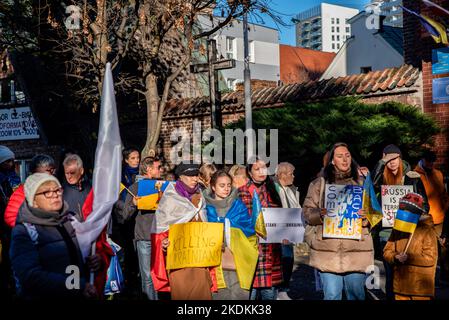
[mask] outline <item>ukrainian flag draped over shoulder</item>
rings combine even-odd
[[[253,221],[245,205],[240,199],[235,199],[225,217],[219,217],[214,206],[208,205],[206,206],[208,222],[219,222],[225,224],[225,229],[226,243],[233,255],[235,265],[237,274],[241,288],[249,290],[252,284],[255,270],[257,265],[258,257],[257,237],[254,228]],[[218,288],[227,288],[224,280],[222,266],[220,265],[216,270],[217,282]]]
[[[363,193],[363,209],[365,212],[367,219],[370,223],[371,227],[373,227],[382,220],[383,214],[375,193],[373,184],[369,172],[364,182]]]
[[[267,235],[267,233],[264,219],[262,209],[262,205],[260,201],[259,196],[256,190],[255,189],[252,198],[252,219],[255,230],[255,231],[258,235],[264,239],[266,239]]]

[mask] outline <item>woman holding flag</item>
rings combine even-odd
[[[343,143],[336,143],[330,151],[330,161],[324,169],[322,176],[311,182],[303,206],[305,219],[313,232],[308,232],[305,238],[311,249],[310,254],[310,265],[318,270],[322,282],[325,300],[341,300],[344,288],[347,300],[365,300],[365,273],[368,267],[374,264],[373,249],[373,242],[368,228],[370,224],[362,210],[357,213],[362,217],[362,240],[329,238],[323,238],[323,219],[327,212],[324,206],[325,200],[325,184],[350,185],[363,185],[363,180],[359,178],[358,166],[352,157],[347,144]]]
[[[408,185],[413,186],[413,191],[421,195],[424,200],[423,205],[427,212],[429,208],[425,189],[418,172],[412,171],[409,163],[402,159],[402,152],[396,145],[390,144],[383,149],[382,159],[379,160],[373,171],[373,183],[375,191],[378,196],[379,203],[381,203],[381,191],[382,185]],[[392,232],[392,227],[383,227],[380,222],[372,231],[373,236],[375,243],[375,252],[377,258],[381,259],[383,254],[383,250]],[[384,264],[386,276],[386,295],[388,300],[394,300],[393,285],[393,271],[388,263],[384,260]]]
[[[214,300],[247,300],[249,297],[249,290],[251,286],[258,258],[257,240],[252,219],[245,205],[238,197],[238,190],[232,187],[232,177],[225,171],[220,170],[212,175],[210,182],[210,189],[206,189],[203,193],[207,204],[206,206],[208,221],[215,222],[224,223],[224,242],[222,259],[222,263],[220,267],[216,268],[216,273],[218,289],[218,293],[213,295]]]
[[[393,291],[395,295],[395,300],[429,300],[433,298],[435,293],[435,276],[438,252],[437,243],[437,235],[435,231],[432,216],[426,213],[424,206],[424,199],[420,194],[414,193],[409,193],[400,200],[399,207],[394,224],[394,229],[384,249],[384,259],[393,266],[394,270],[393,279]]]
[[[282,207],[281,201],[277,192],[273,181],[268,177],[266,163],[259,159],[255,161],[249,161],[247,168],[247,174],[249,178],[246,184],[239,188],[239,196],[248,209],[253,221],[256,223],[255,230],[259,236],[266,237],[265,224],[260,222],[262,217],[261,208],[276,207]],[[251,294],[251,299],[276,300],[277,296],[277,288],[282,282],[281,255],[281,244],[259,244],[259,256]]]

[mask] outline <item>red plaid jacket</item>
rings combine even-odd
[[[281,253],[282,254],[281,244],[259,244],[259,254],[258,263],[253,283],[253,288],[263,288],[276,286],[282,283]],[[249,214],[252,215],[252,195],[256,189],[263,207],[277,207],[277,205],[273,203],[267,190],[265,184],[258,188],[249,180],[247,184],[239,188],[239,196],[248,209]]]

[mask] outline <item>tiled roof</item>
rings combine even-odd
[[[305,48],[296,47],[285,45],[280,45],[280,79],[285,84],[297,83],[306,81],[319,79],[329,66],[336,55],[335,53],[324,52]]]
[[[252,103],[253,109],[278,107],[283,105],[287,102],[303,102],[326,99],[341,96],[347,96],[356,95],[367,96],[380,93],[390,93],[413,86],[419,77],[420,73],[419,69],[409,65],[404,65],[398,68],[393,68],[361,74],[318,81],[311,81],[295,84],[285,85],[273,88],[269,88],[259,89],[252,92]],[[209,97],[200,97],[202,98],[173,100],[168,101],[165,111],[164,118],[178,117],[182,117],[194,115],[204,115],[209,114]],[[222,113],[229,113],[242,112],[244,109],[244,91],[236,91],[222,96]]]

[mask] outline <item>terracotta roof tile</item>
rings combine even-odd
[[[309,81],[301,83],[291,84],[278,87],[272,87],[257,89],[252,92],[252,100],[253,108],[266,108],[282,105],[287,102],[300,102],[317,100],[340,96],[355,95],[370,95],[378,92],[393,91],[398,89],[410,87],[415,84],[420,75],[420,70],[409,65],[404,65],[398,68],[392,68],[368,73],[330,79],[319,81]],[[190,99],[172,100],[168,101],[165,111],[165,117],[179,117],[190,116],[209,113],[209,101],[208,97],[200,97],[202,98]],[[230,113],[241,112],[244,108],[244,91],[237,91],[223,95],[221,104],[223,112]]]

